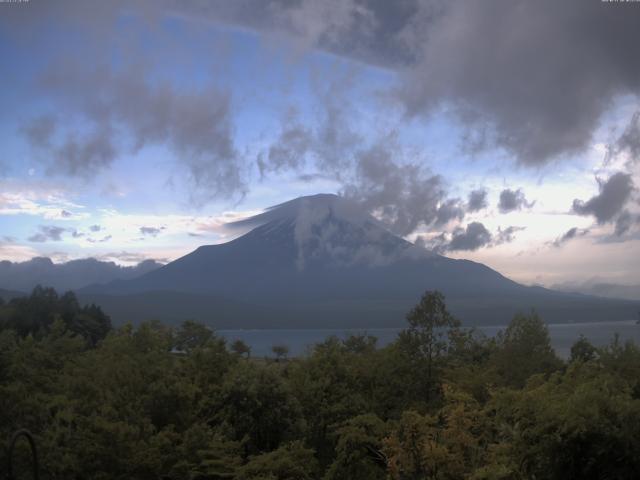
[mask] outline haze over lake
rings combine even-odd
[[[314,344],[323,342],[327,337],[334,336],[343,339],[351,335],[371,335],[378,339],[377,346],[382,347],[396,340],[400,328],[375,328],[366,330],[360,329],[282,329],[220,330],[216,332],[230,342],[240,339],[250,346],[252,355],[257,356],[273,356],[271,348],[275,345],[287,345],[291,356],[306,355]],[[611,342],[617,333],[621,343],[631,340],[640,344],[640,327],[634,319],[627,321],[579,323],[569,324],[548,324],[552,345],[559,356],[568,358],[571,347],[581,334],[596,346],[604,346]],[[487,336],[495,336],[500,330],[504,330],[505,326],[485,326],[476,330]]]

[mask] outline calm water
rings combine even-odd
[[[357,329],[313,329],[251,330],[221,330],[217,332],[229,341],[241,339],[251,347],[253,356],[272,356],[271,347],[275,345],[285,345],[289,347],[291,357],[307,354],[312,345],[323,341],[328,337],[334,335],[340,338],[345,338],[351,335],[364,333],[378,337],[378,346],[384,346],[395,340],[400,328],[376,328],[367,330]],[[570,348],[582,333],[591,343],[597,346],[602,346],[610,342],[615,334],[619,333],[621,341],[632,340],[640,344],[640,326],[632,321],[572,324],[549,324],[549,328],[552,344],[558,354],[565,358],[569,356]],[[488,326],[476,328],[488,336],[494,336],[498,331],[503,330],[505,326]]]

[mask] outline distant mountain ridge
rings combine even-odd
[[[0,299],[1,299],[6,302],[14,298],[21,297],[25,295],[25,293],[23,292],[12,291],[3,289],[0,289]]]
[[[152,260],[147,260],[130,267],[120,266],[113,262],[106,262],[91,258],[75,260],[57,264],[47,257],[37,257],[28,261],[20,262],[0,261],[0,289],[29,292],[38,284],[54,288],[59,291],[76,290],[92,284],[109,282],[118,279],[132,279],[161,267],[163,265]]]
[[[537,308],[547,321],[565,322],[632,319],[640,303],[603,299],[520,285],[486,266],[475,262],[447,258],[414,245],[388,231],[374,218],[346,199],[332,195],[317,195],[296,199],[269,209],[265,213],[231,225],[249,232],[225,244],[203,246],[171,263],[133,279],[124,279],[80,289],[81,299],[105,305],[107,311],[112,310],[116,320],[136,320],[143,311],[150,318],[173,321],[189,318],[203,319],[220,328],[323,328],[367,328],[403,325],[406,312],[414,305],[425,290],[439,290],[443,292],[452,311],[467,324],[499,324],[508,322],[515,312]],[[181,297],[183,301],[179,308],[174,307]]]
[[[570,282],[553,285],[552,288],[560,291],[581,293],[587,295],[594,295],[602,297],[632,300],[640,300],[640,285],[631,285],[619,284],[595,280],[591,280],[583,283],[574,283]]]

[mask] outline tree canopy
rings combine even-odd
[[[512,479],[635,479],[640,466],[640,347],[614,338],[609,345],[597,349],[584,338],[577,338],[566,363],[554,354],[545,323],[534,313],[518,315],[496,339],[488,339],[464,328],[448,313],[443,295],[429,291],[407,316],[408,328],[391,344],[380,349],[373,336],[331,337],[313,347],[307,355],[278,362],[276,358],[247,358],[248,346],[224,341],[214,330],[190,320],[171,327],[154,321],[111,328],[107,318],[96,306],[80,307],[73,294],[58,295],[50,289],[38,288],[28,297],[0,305],[0,434],[4,439],[19,428],[28,428],[35,436],[41,457],[42,478],[125,479],[335,480]],[[19,471],[27,472],[26,460],[20,447],[17,453]],[[6,464],[6,451],[0,450],[0,465]]]

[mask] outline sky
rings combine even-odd
[[[57,262],[90,257],[130,265],[149,258],[168,263],[201,245],[225,242],[233,238],[224,225],[304,194],[335,193],[359,203],[401,237],[448,256],[479,261],[522,283],[549,285],[599,280],[623,284],[640,284],[640,58],[634,45],[640,45],[640,2],[490,0],[486,2],[423,0],[365,0],[112,1],[0,2],[0,56],[3,86],[0,96],[0,260],[21,261],[45,255]]]

